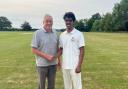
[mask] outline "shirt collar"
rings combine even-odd
[[[68,34],[72,34],[75,33],[76,29],[74,27],[73,30]],[[66,33],[69,33],[67,31],[66,29]]]
[[[46,33],[48,33],[43,27],[42,30]],[[53,30],[50,32],[53,33]]]

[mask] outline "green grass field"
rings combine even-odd
[[[86,41],[85,56],[83,65],[82,70],[82,77],[83,89],[128,89],[128,33],[103,33],[92,32],[88,33],[84,33],[86,36]],[[37,89],[38,83],[37,85],[38,80],[36,70],[35,64],[35,60],[33,54],[31,53],[31,49],[30,45],[32,36],[32,32],[0,32],[0,89]],[[62,75],[61,71],[57,71],[56,82],[56,89],[64,89]]]

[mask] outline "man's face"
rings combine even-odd
[[[45,29],[50,30],[52,29],[53,21],[52,17],[48,16],[47,15],[44,19],[43,24],[45,28]]]
[[[72,29],[73,27],[74,22],[73,22],[72,18],[65,18],[65,22],[67,29]]]

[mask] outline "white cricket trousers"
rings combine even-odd
[[[81,77],[81,73],[75,73],[75,69],[62,69],[63,74],[64,84],[65,89],[82,89],[82,84]]]

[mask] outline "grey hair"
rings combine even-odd
[[[51,17],[53,20],[53,17],[49,14],[45,14],[44,16],[44,20],[46,17]]]

